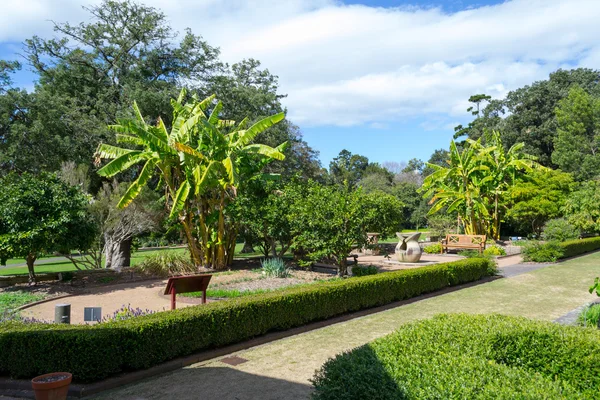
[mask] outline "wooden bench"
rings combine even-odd
[[[470,235],[448,234],[445,239],[442,239],[441,244],[441,254],[445,253],[444,252],[444,248],[447,253],[449,249],[476,249],[481,254],[485,248],[487,238],[486,235]]]

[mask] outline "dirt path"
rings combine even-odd
[[[103,315],[111,314],[123,306],[129,304],[132,308],[149,309],[155,311],[169,310],[170,306],[170,298],[159,295],[164,291],[166,280],[149,281],[128,283],[90,289],[89,294],[73,296],[46,302],[21,311],[21,316],[52,321],[54,317],[54,309],[56,304],[71,304],[71,322],[75,324],[83,323],[83,311],[84,307],[102,306]],[[194,305],[189,303],[178,302],[178,307]]]
[[[309,380],[324,361],[338,353],[355,347],[394,331],[400,324],[442,313],[464,312],[471,313],[499,313],[524,316],[537,319],[553,320],[582,304],[595,298],[588,293],[587,289],[594,276],[599,274],[600,253],[533,271],[452,292],[312,331],[239,352],[234,354],[248,361],[233,367],[222,362],[222,358],[201,363],[102,394],[95,399],[143,400],[176,398],[181,399],[306,399],[310,396],[311,388]]]

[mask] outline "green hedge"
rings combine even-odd
[[[401,327],[397,332],[329,360],[313,378],[315,389],[313,400],[391,399],[590,399],[600,397],[600,331],[591,328],[569,327],[551,323],[497,315],[474,315],[440,315],[430,320],[418,322]]]
[[[235,343],[276,330],[284,330],[345,313],[382,305],[441,289],[448,286],[475,281],[495,273],[495,265],[486,259],[471,259],[425,267],[329,282],[196,306],[92,326],[75,326],[11,323],[0,324],[0,373],[17,378],[27,378],[54,371],[69,371],[77,381],[95,381],[123,371],[147,368],[162,362],[202,350]]]
[[[591,237],[593,238],[579,239],[566,241],[559,244],[563,251],[563,256],[560,258],[566,258],[575,256],[594,251],[600,249],[600,237]]]

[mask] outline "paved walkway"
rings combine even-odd
[[[553,320],[573,309],[596,298],[586,291],[594,277],[600,274],[600,253],[545,267],[534,271],[511,275],[509,279],[500,279],[437,296],[417,300],[408,304],[276,341],[233,354],[249,361],[231,367],[217,359],[204,362],[99,395],[95,399],[143,400],[176,398],[181,399],[307,399],[311,391],[310,379],[318,368],[329,358],[391,332],[404,323],[442,313],[464,312],[471,313],[498,313],[523,316],[536,319]],[[515,271],[524,266],[515,266]],[[513,267],[505,266],[504,271]]]

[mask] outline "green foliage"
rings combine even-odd
[[[198,272],[197,268],[190,260],[188,256],[171,251],[163,251],[148,256],[139,264],[135,265],[134,268],[141,273],[153,276],[165,277],[194,274]]]
[[[431,198],[432,207],[429,212],[430,216],[444,210],[450,213],[457,212],[461,219],[466,234],[486,234],[490,237],[498,239],[500,235],[500,225],[504,212],[504,203],[507,192],[515,183],[519,176],[537,166],[530,155],[523,153],[524,143],[518,143],[505,150],[500,132],[493,132],[486,136],[487,145],[483,145],[481,139],[474,141],[468,138],[464,146],[459,147],[453,140],[450,145],[449,165],[445,167],[432,164],[427,164],[434,172],[425,178],[421,190],[426,198]]]
[[[447,215],[432,215],[427,218],[428,226],[429,236],[439,238],[438,240],[445,238],[448,234],[456,232],[457,226],[457,220],[451,216]]]
[[[494,264],[485,259],[474,259],[385,273],[358,278],[331,281],[196,306],[92,326],[82,325],[50,325],[11,323],[0,324],[0,374],[9,375],[15,378],[28,378],[51,371],[66,370],[71,371],[78,382],[99,380],[123,371],[147,368],[165,361],[202,350],[223,346],[252,338],[274,330],[284,330],[343,314],[410,298],[447,287],[478,280],[495,272]]]
[[[9,310],[13,310],[17,308],[26,304],[41,300],[45,297],[43,294],[36,293],[32,293],[27,291],[17,290],[12,291],[8,291],[0,292],[0,315]]]
[[[592,294],[595,292],[599,297],[600,295],[600,278],[598,277],[597,276],[594,280],[594,283],[589,289],[590,294]]]
[[[569,222],[583,232],[596,233],[600,233],[600,181],[588,181],[580,184],[571,194],[568,198],[565,204],[564,209],[565,214]]]
[[[267,277],[286,278],[290,276],[290,270],[286,265],[284,260],[280,258],[269,258],[261,260],[261,266],[263,274]]]
[[[563,242],[569,240],[577,239],[580,235],[580,231],[576,227],[569,223],[566,219],[562,218],[557,219],[549,220],[544,226],[542,234],[542,239],[548,241],[552,241]]]
[[[517,181],[508,191],[508,200],[506,216],[511,225],[522,235],[535,234],[538,238],[546,221],[563,216],[563,208],[570,192],[573,181],[572,176],[561,171],[544,168],[539,168],[530,172]]]
[[[362,177],[369,164],[368,158],[357,154],[353,154],[345,149],[340,152],[338,156],[331,161],[329,168],[330,176],[334,183],[341,185],[346,184],[353,188],[359,181]]]
[[[173,125],[170,132],[160,117],[156,126],[146,123],[136,102],[132,105],[137,118],[118,120],[118,124],[109,127],[117,133],[117,142],[137,144],[143,150],[132,150],[101,143],[96,154],[97,160],[106,159],[112,160],[97,171],[99,175],[109,177],[128,171],[135,165],[143,163],[141,171],[119,202],[118,207],[125,208],[141,193],[143,188],[155,177],[160,178],[165,190],[171,218],[175,218],[180,222],[193,262],[198,265],[222,269],[232,262],[237,231],[236,222],[231,220],[226,208],[246,182],[258,177],[262,169],[272,160],[283,160],[286,142],[275,148],[262,144],[252,144],[257,135],[284,119],[284,112],[268,116],[257,121],[249,128],[246,119],[236,125],[234,121],[218,119],[223,106],[221,102],[217,103],[208,115],[208,108],[214,100],[214,96],[185,103],[186,93],[184,89],[177,99],[172,99],[173,113]]]
[[[568,96],[572,87],[577,86],[594,95],[598,95],[599,91],[600,72],[596,70],[580,68],[569,70],[560,69],[550,74],[548,79],[535,82],[531,84],[509,92],[505,98],[491,100],[473,123],[476,127],[469,132],[470,139],[479,139],[486,129],[503,131],[504,147],[508,148],[516,143],[521,142],[525,143],[524,151],[537,157],[540,164],[549,167],[553,167],[552,155],[559,125],[557,121],[556,109],[560,101]]]
[[[375,266],[353,266],[351,270],[352,270],[352,275],[356,277],[358,277],[377,274],[379,271],[377,267]]]
[[[440,254],[442,250],[442,246],[441,243],[434,243],[424,247],[423,251],[428,254]]]
[[[402,326],[397,332],[348,352],[343,353],[326,362],[313,378],[315,390],[312,398],[316,400],[393,399],[585,399],[596,398],[600,384],[600,331],[563,326],[551,323],[497,315],[438,315],[432,319]]]
[[[0,258],[27,258],[31,282],[35,281],[33,266],[35,259],[42,253],[51,253],[55,252],[68,253],[72,250],[86,251],[96,238],[96,227],[88,213],[89,200],[78,188],[67,185],[54,175],[44,174],[37,176],[26,173],[21,175],[9,174],[0,181],[1,190],[0,195]]]
[[[600,304],[596,303],[597,304],[591,304],[586,306],[580,313],[577,321],[579,325],[593,327],[599,327],[600,319]]]
[[[477,250],[472,249],[468,249],[466,250],[462,250],[458,252],[458,255],[468,258],[488,258],[488,255],[481,253]]]
[[[527,262],[555,262],[559,259],[565,257],[565,252],[559,243],[555,242],[542,243],[538,242],[531,242],[522,247],[523,260]]]
[[[488,256],[504,256],[506,255],[506,251],[501,247],[496,245],[492,245],[486,247],[483,252],[483,255]]]
[[[305,249],[312,260],[331,259],[338,265],[340,275],[346,274],[346,259],[354,247],[362,248],[367,246],[367,232],[379,232],[385,235],[399,230],[402,216],[402,204],[393,196],[382,193],[376,193],[364,194],[361,188],[354,190],[347,185],[341,186],[323,186],[312,183],[308,185],[305,195],[295,202],[289,214],[294,223],[294,230],[298,233],[293,247]]]
[[[591,237],[593,238],[580,239],[572,240],[563,242],[559,244],[562,250],[563,254],[562,258],[572,257],[583,254],[600,249],[600,237]]]
[[[594,97],[581,87],[573,86],[569,92],[568,96],[560,101],[556,110],[557,135],[554,141],[554,151],[552,155],[552,161],[559,166],[562,171],[572,173],[576,180],[583,181],[597,177],[600,169],[600,157],[597,153],[600,143],[599,139],[600,125],[600,98]]]

